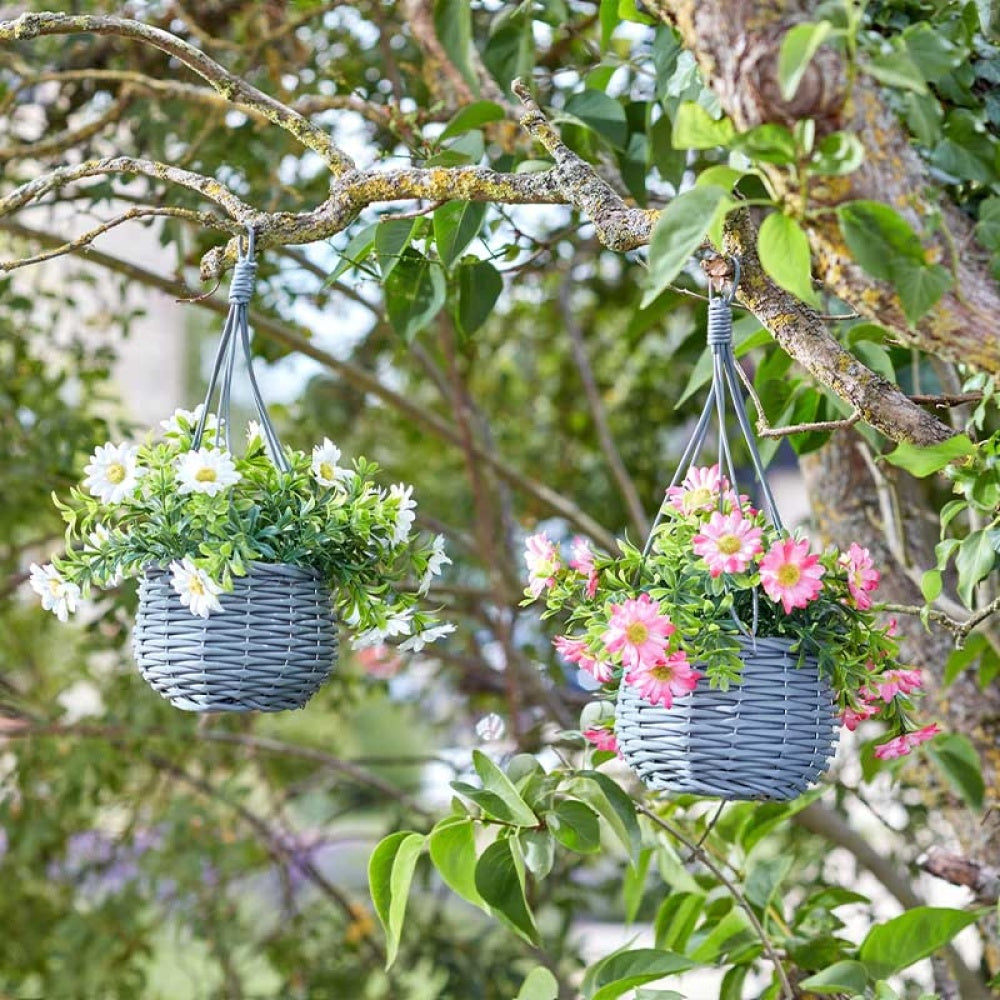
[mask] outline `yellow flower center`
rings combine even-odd
[[[195,578],[191,578],[189,581],[189,589],[190,593],[196,596],[203,596],[206,592],[205,587],[199,579]]]
[[[639,645],[643,643],[648,639],[649,631],[645,624],[637,621],[632,623],[626,627],[625,632],[627,638],[630,643],[635,645]]]
[[[320,478],[330,481],[334,479],[334,466],[329,462],[321,462],[319,468]]]
[[[707,487],[702,486],[690,491],[685,495],[684,502],[685,507],[690,510],[705,506],[711,503],[713,498],[713,492]]]
[[[51,594],[55,597],[60,596],[62,583],[59,579],[50,579],[48,583]]]
[[[649,676],[656,680],[663,682],[667,682],[673,680],[673,669],[671,665],[667,663],[661,663],[649,669]]]
[[[785,563],[777,570],[776,577],[779,584],[783,587],[791,587],[798,583],[801,576],[801,571],[797,565],[790,563]]]
[[[195,475],[195,479],[200,482],[215,482],[217,479],[217,474],[215,469],[210,467],[201,467]]]
[[[740,539],[736,534],[728,534],[720,537],[717,542],[717,547],[720,552],[725,555],[732,555],[740,552],[742,546]]]
[[[115,485],[119,484],[126,478],[126,468],[120,463],[114,463],[107,468],[106,477],[109,482]]]

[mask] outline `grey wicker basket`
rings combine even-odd
[[[233,592],[219,595],[223,610],[203,619],[192,614],[171,586],[170,573],[162,568],[148,568],[139,586],[139,602],[133,639],[134,655],[144,679],[162,696],[179,709],[198,712],[273,712],[303,707],[332,671],[337,657],[338,640],[330,590],[316,571],[291,564],[254,564],[246,577],[235,578]]]
[[[741,639],[744,670],[742,682],[726,691],[711,690],[703,677],[692,694],[676,700],[670,710],[645,701],[622,680],[616,708],[616,737],[625,760],[649,788],[733,800],[790,800],[805,792],[824,772],[836,748],[838,728],[832,689],[810,657],[799,666],[799,654],[790,652],[791,640],[779,638]]]

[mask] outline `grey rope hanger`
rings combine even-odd
[[[717,427],[718,463],[720,474],[728,478],[738,509],[743,509],[727,426],[727,416],[730,408],[734,411],[739,428],[748,450],[755,479],[759,487],[763,510],[771,523],[779,532],[784,530],[778,509],[769,485],[753,431],[745,411],[733,346],[732,305],[741,276],[740,259],[732,256],[734,274],[729,290],[724,294],[716,294],[710,282],[706,341],[712,352],[712,378],[705,404],[668,488],[676,486],[696,463],[704,448],[713,416]],[[657,528],[661,524],[667,504],[665,497],[659,507],[643,549],[636,580],[638,586],[645,563],[654,543]],[[749,631],[731,608],[732,617],[742,633],[752,637],[756,632],[758,617],[758,596],[756,588],[753,592],[753,620]],[[719,503],[721,509],[724,497],[720,490]]]
[[[260,422],[266,448],[272,462],[281,472],[289,472],[291,468],[269,415],[254,373],[251,353],[248,314],[248,306],[253,294],[257,265],[255,259],[255,233],[252,225],[247,226],[246,251],[239,247],[229,292],[230,307],[225,322],[198,425],[193,438],[192,448],[197,450],[203,443],[210,408],[217,389],[219,393],[219,410],[214,444],[231,452],[231,394],[237,356],[241,352],[246,364],[251,393]]]

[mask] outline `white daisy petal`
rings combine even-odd
[[[419,653],[428,645],[454,632],[457,627],[451,623],[447,623],[423,631],[414,635],[399,645],[399,651]]]
[[[177,458],[177,478],[180,494],[201,493],[214,496],[237,483],[242,477],[237,471],[232,457],[227,451],[202,448],[196,451],[190,451]]]
[[[444,566],[452,564],[452,560],[445,554],[445,540],[443,535],[437,535],[433,541],[431,554],[428,559],[427,567],[421,580],[418,593],[422,596],[428,594],[433,578],[441,573]]]
[[[393,529],[392,544],[396,546],[404,544],[408,540],[415,518],[416,501],[411,499],[413,487],[402,484],[390,486],[389,499],[398,501],[397,511]]]
[[[97,448],[85,470],[86,476],[81,484],[104,504],[118,504],[132,494],[138,486],[138,481],[147,471],[137,466],[138,447],[129,444],[115,445],[108,443]]]
[[[42,609],[51,611],[62,622],[66,622],[70,613],[75,613],[81,594],[78,586],[65,580],[52,564],[42,566],[32,563],[29,570],[29,580],[31,588],[41,597]]]
[[[341,455],[341,450],[331,442],[329,438],[325,438],[322,445],[313,447],[311,469],[314,477],[321,486],[334,487],[340,485],[353,474],[351,470],[338,466]]]
[[[208,573],[196,566],[190,557],[186,557],[181,561],[175,561],[170,564],[172,587],[178,595],[182,605],[188,607],[192,614],[207,619],[211,613],[224,611],[218,596],[222,591],[222,587],[211,578]]]

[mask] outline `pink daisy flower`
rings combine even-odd
[[[918,669],[892,669],[882,675],[873,683],[879,698],[888,703],[898,694],[908,695],[922,686],[922,672]]]
[[[588,647],[586,639],[577,639],[566,636],[558,636],[553,639],[553,644],[558,652],[567,662],[577,665],[590,674],[600,683],[607,683],[612,680],[614,673],[614,668],[612,664],[599,660],[588,653]]]
[[[938,724],[934,723],[907,734],[907,738],[911,750],[921,744],[930,740],[942,732]]]
[[[682,513],[689,514],[703,510],[711,510],[718,505],[719,494],[729,488],[728,480],[721,475],[718,464],[708,467],[690,467],[681,485],[669,487],[665,493],[670,505]]]
[[[875,748],[874,754],[877,759],[892,759],[908,755],[912,749],[932,739],[941,732],[940,727],[934,723],[915,731],[901,735]]]
[[[606,649],[611,653],[620,652],[623,663],[628,667],[636,667],[655,663],[663,657],[670,636],[676,629],[667,615],[662,614],[659,603],[651,599],[648,594],[644,593],[635,599],[629,599],[613,606],[608,626],[602,637]]]
[[[579,661],[579,666],[591,675],[597,681],[602,684],[606,684],[612,682],[614,675],[614,665],[606,661],[598,659],[588,655],[584,655]]]
[[[398,674],[403,665],[402,659],[396,654],[394,649],[384,644],[378,644],[358,651],[355,655],[361,666],[369,676],[379,679],[390,679]]]
[[[532,598],[538,598],[543,591],[556,585],[554,575],[561,567],[557,549],[544,532],[527,537],[524,557],[529,573],[528,592]]]
[[[726,515],[715,511],[701,533],[693,537],[693,551],[705,559],[712,577],[717,577],[723,573],[739,573],[746,569],[755,555],[762,551],[761,537],[762,529],[755,526],[738,512]]]
[[[826,570],[819,564],[819,556],[810,553],[808,540],[787,539],[772,546],[760,563],[761,582],[766,594],[774,601],[782,604],[786,615],[794,608],[804,608],[817,597],[822,587],[821,578]]]
[[[877,711],[877,707],[868,702],[864,702],[857,709],[849,707],[845,708],[841,714],[841,719],[842,723],[849,731],[854,732],[859,724],[875,715]]]
[[[841,555],[840,562],[847,570],[847,579],[850,596],[855,606],[863,611],[869,609],[872,603],[868,593],[878,588],[881,573],[875,569],[868,549],[852,543],[848,552]]]
[[[583,734],[586,739],[599,751],[606,751],[615,753],[620,756],[620,752],[614,732],[608,728],[602,727],[596,727],[585,730]]]
[[[693,691],[702,675],[691,668],[684,651],[679,651],[656,662],[647,664],[639,664],[627,672],[625,679],[643,699],[652,704],[672,708],[674,697],[682,697]]]
[[[594,561],[594,554],[587,540],[580,536],[575,536],[572,542],[569,566],[576,571],[588,577],[586,592],[588,598],[595,596],[598,584],[598,576]]]

